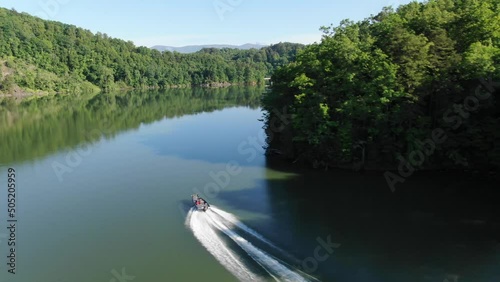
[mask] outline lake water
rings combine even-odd
[[[174,89],[165,91],[107,94],[88,97],[42,99],[20,105],[5,101],[0,108],[0,182],[4,186],[0,191],[0,282],[30,282],[219,281],[301,281],[500,281],[500,226],[497,216],[497,198],[488,177],[442,172],[415,174],[392,193],[381,172],[319,171],[304,169],[265,156],[262,148],[265,144],[259,101],[264,90],[257,88],[227,88],[223,89]],[[7,218],[7,170],[15,168],[16,198],[16,275],[8,273],[9,237]],[[192,211],[190,196],[199,192],[212,206],[207,213]]]

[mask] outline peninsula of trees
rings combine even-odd
[[[417,169],[430,168],[496,169],[500,164],[500,104],[498,100],[500,85],[500,2],[496,0],[432,0],[425,2],[413,2],[396,9],[385,8],[378,14],[358,22],[345,20],[338,27],[323,27],[324,35],[321,43],[308,46],[298,55],[297,60],[274,72],[272,93],[264,98],[264,107],[267,111],[266,126],[271,146],[293,161],[304,161],[318,167],[393,168],[399,169],[401,178]]]

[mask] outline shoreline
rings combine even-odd
[[[220,82],[215,83],[209,83],[197,85],[170,85],[163,87],[141,87],[137,88],[133,87],[124,87],[113,89],[109,91],[104,91],[100,90],[95,93],[106,93],[116,91],[148,90],[174,89],[183,88],[224,88],[236,86],[265,86],[265,84],[260,84],[256,82],[249,83],[238,83]],[[10,93],[0,93],[0,99],[16,99],[22,100],[35,97],[36,98],[44,97],[54,95],[73,95],[66,92],[52,92],[54,93],[39,90],[36,92],[29,91],[16,86],[16,89]],[[76,94],[89,93],[91,92],[79,92]]]

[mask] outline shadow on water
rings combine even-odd
[[[266,181],[259,180],[254,183],[254,187],[249,187],[249,189],[236,190],[230,191],[224,190],[216,196],[218,200],[223,201],[227,207],[228,207],[232,210],[243,210],[247,212],[268,214],[271,211],[269,207],[270,205],[268,195],[262,193],[262,190],[254,188],[261,187],[266,187]]]
[[[258,195],[250,189],[235,191],[223,191],[217,196],[233,209],[266,214],[266,218],[245,220],[245,223],[301,260],[314,256],[314,251],[320,246],[319,239],[339,244],[325,262],[319,262],[312,274],[326,281],[468,281],[481,282],[500,281],[500,221],[496,215],[500,212],[497,202],[499,191],[493,188],[492,180],[489,176],[451,172],[427,172],[417,173],[398,186],[395,194],[390,191],[382,172],[366,172],[362,174],[343,170],[321,171],[298,169],[280,161],[267,159],[266,181],[255,181],[255,189],[264,186],[265,195]],[[292,173],[296,176],[278,178],[269,176],[278,172]]]

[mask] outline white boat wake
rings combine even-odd
[[[255,246],[236,231],[236,227],[247,233],[278,251],[282,250],[257,232],[242,223],[233,215],[211,205],[211,208],[205,212],[199,212],[191,209],[186,219],[186,224],[193,232],[195,236],[210,253],[229,271],[241,281],[262,281],[267,279],[251,271],[244,263],[244,259],[226,245],[223,239],[221,232],[230,238],[273,278],[277,281],[310,281],[307,277],[312,278],[297,269],[276,258]]]
[[[269,246],[277,250],[282,251],[284,251],[278,247],[268,240],[266,239],[260,234],[247,226],[237,219],[237,217],[231,214],[219,209],[215,207],[213,207],[210,209],[222,217],[233,225],[239,228],[263,242],[267,244]]]
[[[189,211],[186,221],[186,225],[191,228],[195,236],[202,244],[225,268],[242,281],[259,281],[263,280],[256,276],[241,262],[243,260],[227,247],[224,242],[220,237],[213,229],[208,221],[202,216],[206,213],[198,212],[193,209]]]

